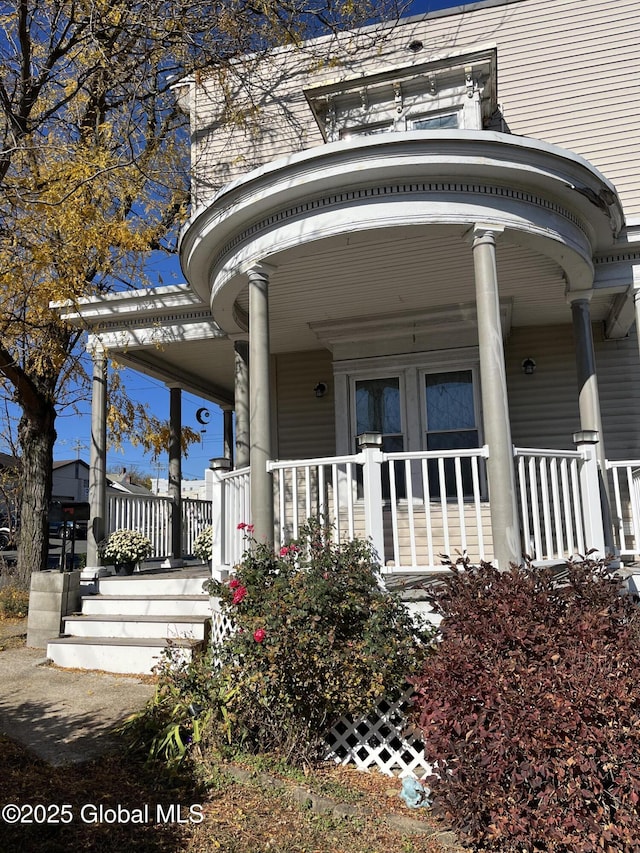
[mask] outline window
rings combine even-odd
[[[431,117],[427,116],[415,119],[410,121],[411,129],[418,130],[455,128],[459,127],[459,117],[457,112],[455,113],[449,113],[433,116]]]
[[[371,135],[390,131],[401,132],[413,130],[452,129],[466,129],[479,130],[489,123],[497,108],[496,85],[497,57],[495,47],[486,47],[473,52],[448,56],[427,62],[401,66],[397,68],[307,89],[305,95],[325,140],[330,142],[355,136]]]
[[[479,435],[477,424],[473,374],[472,370],[459,370],[425,374],[425,399],[426,445],[428,450],[441,451],[466,449],[479,447]],[[440,496],[442,489],[441,471],[444,470],[444,485],[447,496],[453,496],[457,493],[456,484],[456,467],[453,459],[446,459],[443,468],[435,461],[429,461],[429,473],[432,496]],[[459,466],[464,496],[473,495],[472,467],[470,460],[464,458]]]

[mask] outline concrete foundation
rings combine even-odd
[[[48,641],[60,636],[63,626],[63,618],[79,609],[80,605],[80,570],[69,572],[49,571],[35,572],[31,578],[31,582],[27,631],[27,647],[46,648]]]

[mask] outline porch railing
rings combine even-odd
[[[214,489],[212,522],[213,528],[213,565],[217,567],[232,567],[241,559],[245,545],[245,530],[238,526],[249,524],[251,515],[249,467],[230,471],[214,471]]]
[[[535,559],[564,559],[575,554],[584,554],[587,547],[592,547],[586,544],[583,507],[580,478],[585,455],[580,451],[570,451],[524,448],[514,448],[521,524],[523,553]]]
[[[616,545],[622,557],[640,556],[640,460],[624,460],[622,461],[607,461],[612,520]]]
[[[108,496],[108,517],[107,532],[110,533],[118,529],[135,529],[148,537],[152,544],[151,559],[161,559],[171,556],[171,524],[173,505],[170,498],[151,495],[139,495],[124,494]],[[212,510],[211,501],[192,499],[182,499],[182,550],[184,555],[193,554],[193,542],[203,528],[212,523]]]

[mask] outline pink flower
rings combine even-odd
[[[247,594],[247,588],[241,585],[235,589],[235,591],[232,600],[232,604],[235,605],[239,604],[245,597]]]
[[[246,529],[248,533],[253,533],[254,531],[254,525],[252,524],[247,524],[246,527]]]
[[[246,522],[240,522],[239,524],[238,522],[237,529],[239,530],[243,530],[247,528],[248,526]]]
[[[240,580],[236,578],[234,578],[229,581],[229,588],[233,590],[234,590],[241,586]]]
[[[255,631],[253,635],[254,641],[258,643],[262,643],[266,636],[266,630],[260,628]]]
[[[280,557],[284,557],[288,554],[291,549],[289,547],[285,546],[280,549],[279,554]]]

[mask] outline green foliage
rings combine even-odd
[[[212,558],[213,538],[213,533],[212,526],[208,525],[199,533],[194,542],[193,548],[193,552],[196,557],[206,563],[210,563]]]
[[[230,583],[210,582],[209,593],[220,598],[222,608],[236,628],[219,651],[214,681],[218,695],[226,695],[225,704],[218,707],[218,719],[229,741],[251,750],[278,752],[293,762],[304,762],[320,752],[323,732],[342,715],[365,713],[380,695],[400,689],[409,674],[417,671],[427,649],[431,634],[415,624],[400,600],[383,589],[370,543],[359,540],[338,544],[316,522],[306,527],[301,538],[275,553],[269,546],[252,542]]]
[[[9,583],[0,589],[0,619],[21,618],[27,616],[29,605],[29,590]]]
[[[528,565],[501,573],[488,564],[472,567],[463,558],[453,567],[453,574],[433,597],[434,608],[443,616],[436,653],[426,660],[421,675],[414,680],[416,720],[424,733],[426,756],[437,770],[429,784],[444,815],[472,843],[498,851],[565,853],[597,851],[628,853],[640,850],[640,610],[605,564],[591,560],[569,563],[563,576]]]

